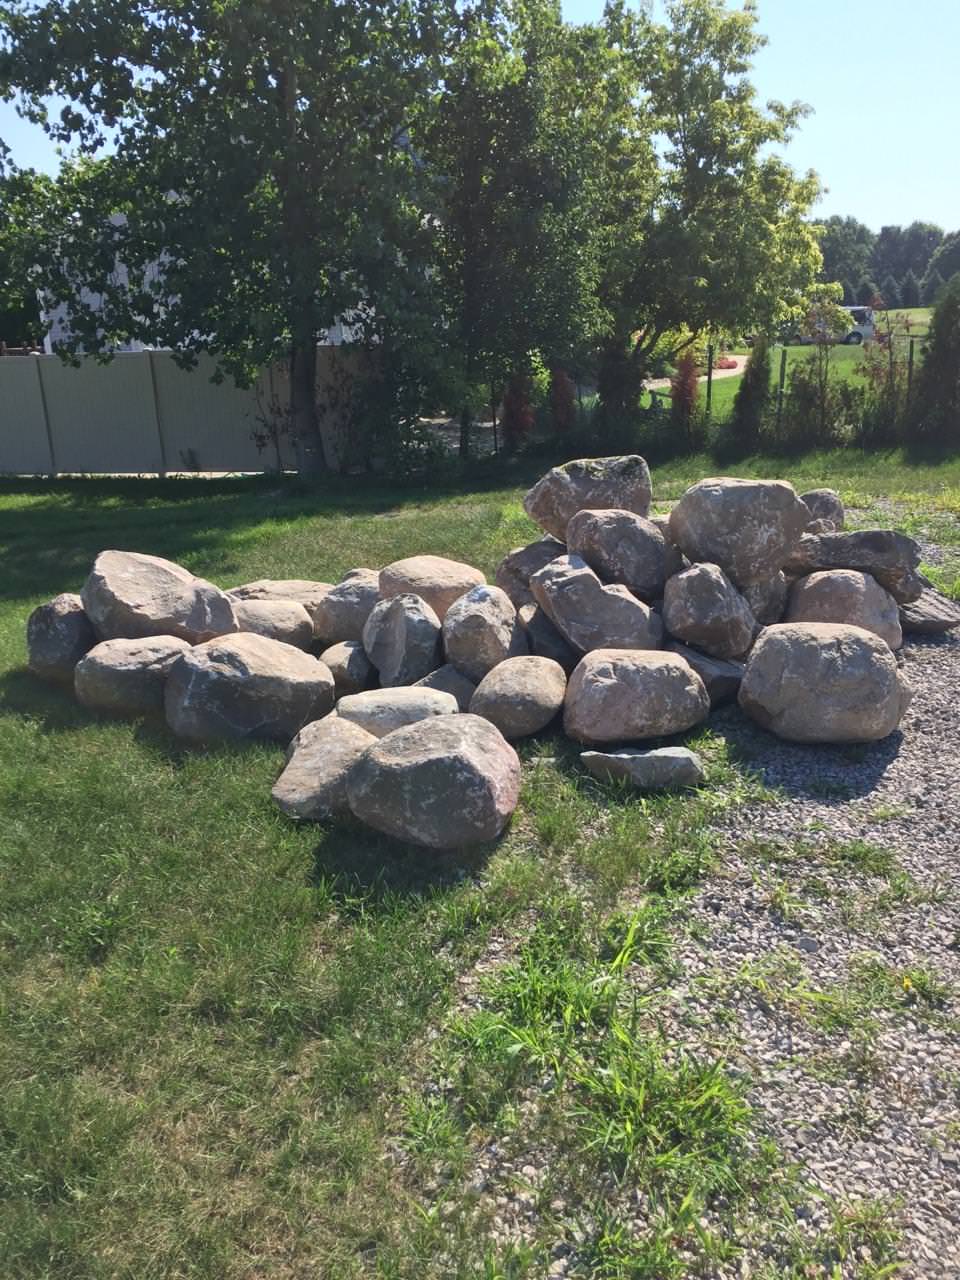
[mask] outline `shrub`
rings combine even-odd
[[[576,388],[572,379],[566,371],[556,367],[551,371],[548,401],[551,428],[556,432],[567,433],[573,428],[576,418]]]
[[[503,400],[501,424],[505,451],[509,453],[515,452],[530,433],[534,422],[534,412],[531,400],[531,380],[527,374],[513,374],[508,381]]]
[[[945,285],[945,281],[938,271],[934,271],[926,275],[921,286],[921,303],[925,306],[934,306]]]
[[[864,276],[861,280],[856,289],[856,302],[861,305],[866,306],[872,306],[878,293],[876,284],[868,278]]]
[[[863,418],[864,388],[834,377],[832,371],[832,356],[835,349],[831,344],[822,343],[817,345],[807,358],[796,363],[789,373],[780,426],[773,434],[772,445],[786,451],[838,446],[844,442]]]
[[[880,291],[886,309],[892,310],[902,305],[901,301],[900,288],[896,280],[889,272],[884,278],[882,282]]]
[[[924,348],[924,359],[917,376],[909,417],[910,443],[916,446],[942,448],[960,446],[960,272],[944,288],[931,319],[929,336]]]
[[[671,421],[673,426],[692,445],[696,429],[695,420],[699,391],[698,375],[695,357],[692,351],[686,350],[678,358],[676,371],[671,380],[670,388],[671,402]]]
[[[917,308],[920,304],[920,287],[916,276],[912,270],[908,270],[901,283],[900,296],[900,304],[904,309]]]
[[[731,447],[738,448],[744,453],[752,452],[759,444],[764,417],[768,409],[771,396],[771,364],[768,340],[764,335],[757,335],[734,400],[729,430]]]

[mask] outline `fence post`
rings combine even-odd
[[[41,366],[44,356],[38,354],[35,359],[42,410],[50,460],[50,473],[52,477],[56,477],[58,473],[50,419]]]
[[[160,453],[160,465],[159,478],[165,479],[167,475],[167,464],[165,444],[163,435],[155,370],[152,351],[147,351],[147,355],[152,391],[154,415]]]
[[[776,422],[777,434],[779,437],[781,425],[787,358],[787,351],[786,346],[783,346],[781,353],[777,399]]]
[[[713,344],[708,344],[707,353],[706,416],[708,420],[711,416],[712,396],[712,383],[714,360],[714,349]]]
[[[908,398],[911,393],[914,367],[914,360],[915,338],[911,337],[909,341],[908,368],[907,375],[907,390]]]

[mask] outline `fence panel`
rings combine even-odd
[[[0,473],[15,474],[39,474],[51,472],[52,466],[44,416],[43,400],[38,375],[38,365],[44,356],[5,356],[0,359]]]
[[[117,473],[159,473],[163,464],[157,429],[149,365],[146,353],[118,354],[109,365],[100,365],[92,359],[84,360],[77,369],[63,364],[55,357],[42,359],[41,368],[58,471],[62,472]]]

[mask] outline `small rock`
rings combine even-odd
[[[490,720],[509,741],[541,732],[562,709],[567,680],[563,668],[551,659],[533,656],[520,656],[506,659],[494,668],[481,680],[470,703],[470,712]]]
[[[366,748],[377,739],[358,725],[336,715],[330,715],[306,725],[295,737],[288,748],[285,767],[271,790],[273,799],[285,814],[293,819],[318,821],[349,811],[346,784],[349,771]]]
[[[315,634],[322,643],[330,644],[345,641],[358,641],[362,639],[363,628],[370,613],[380,598],[379,571],[366,568],[356,568],[347,572],[338,584],[330,588],[318,602],[314,615]]]
[[[526,634],[528,645],[532,655],[551,659],[559,663],[566,673],[570,674],[580,660],[581,654],[570,645],[553,624],[543,609],[535,603],[520,606],[518,610],[518,619]]]
[[[28,665],[33,674],[45,679],[73,683],[75,665],[98,641],[79,594],[63,593],[33,610],[28,620],[27,631]]]
[[[238,599],[233,602],[233,608],[240,632],[254,633],[307,650],[315,637],[313,622],[305,607],[299,601],[274,599],[264,600],[250,600]]]
[[[845,512],[843,503],[838,493],[830,488],[819,488],[807,492],[800,495],[800,500],[809,508],[813,521],[828,521],[838,531],[843,529],[845,521]]]
[[[623,779],[642,791],[653,791],[701,786],[705,776],[702,761],[696,753],[686,748],[674,746],[645,751],[636,749],[624,748],[616,752],[582,751],[580,759],[590,773],[602,779]]]
[[[495,584],[505,591],[517,609],[533,602],[533,596],[529,588],[529,578],[555,558],[566,553],[567,549],[563,543],[551,537],[546,537],[509,552],[500,563],[495,574]]]
[[[377,672],[368,658],[360,640],[347,640],[329,646],[320,655],[320,660],[328,666],[335,681],[336,693],[338,697],[359,692],[369,688],[377,682]]]
[[[746,665],[742,662],[716,658],[673,640],[669,640],[665,647],[667,651],[675,653],[682,657],[702,679],[711,702],[711,706],[715,707],[736,698]]]

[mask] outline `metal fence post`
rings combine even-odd
[[[787,358],[787,350],[785,345],[781,352],[781,357],[779,375],[779,381],[777,397],[776,422],[777,435],[779,436],[781,426]]]
[[[165,479],[167,475],[167,463],[160,411],[155,369],[152,351],[147,351],[147,357],[151,383],[155,423],[159,443],[160,459],[160,465],[159,478]]]
[[[707,353],[706,413],[708,420],[711,416],[712,396],[712,383],[714,360],[714,349],[713,344],[708,344]]]
[[[38,354],[35,358],[42,410],[50,460],[50,474],[55,478],[58,474],[55,451],[47,401],[42,373],[41,363],[45,356]]]
[[[914,367],[915,338],[911,337],[909,341],[908,366],[907,375],[907,396],[911,395]]]

